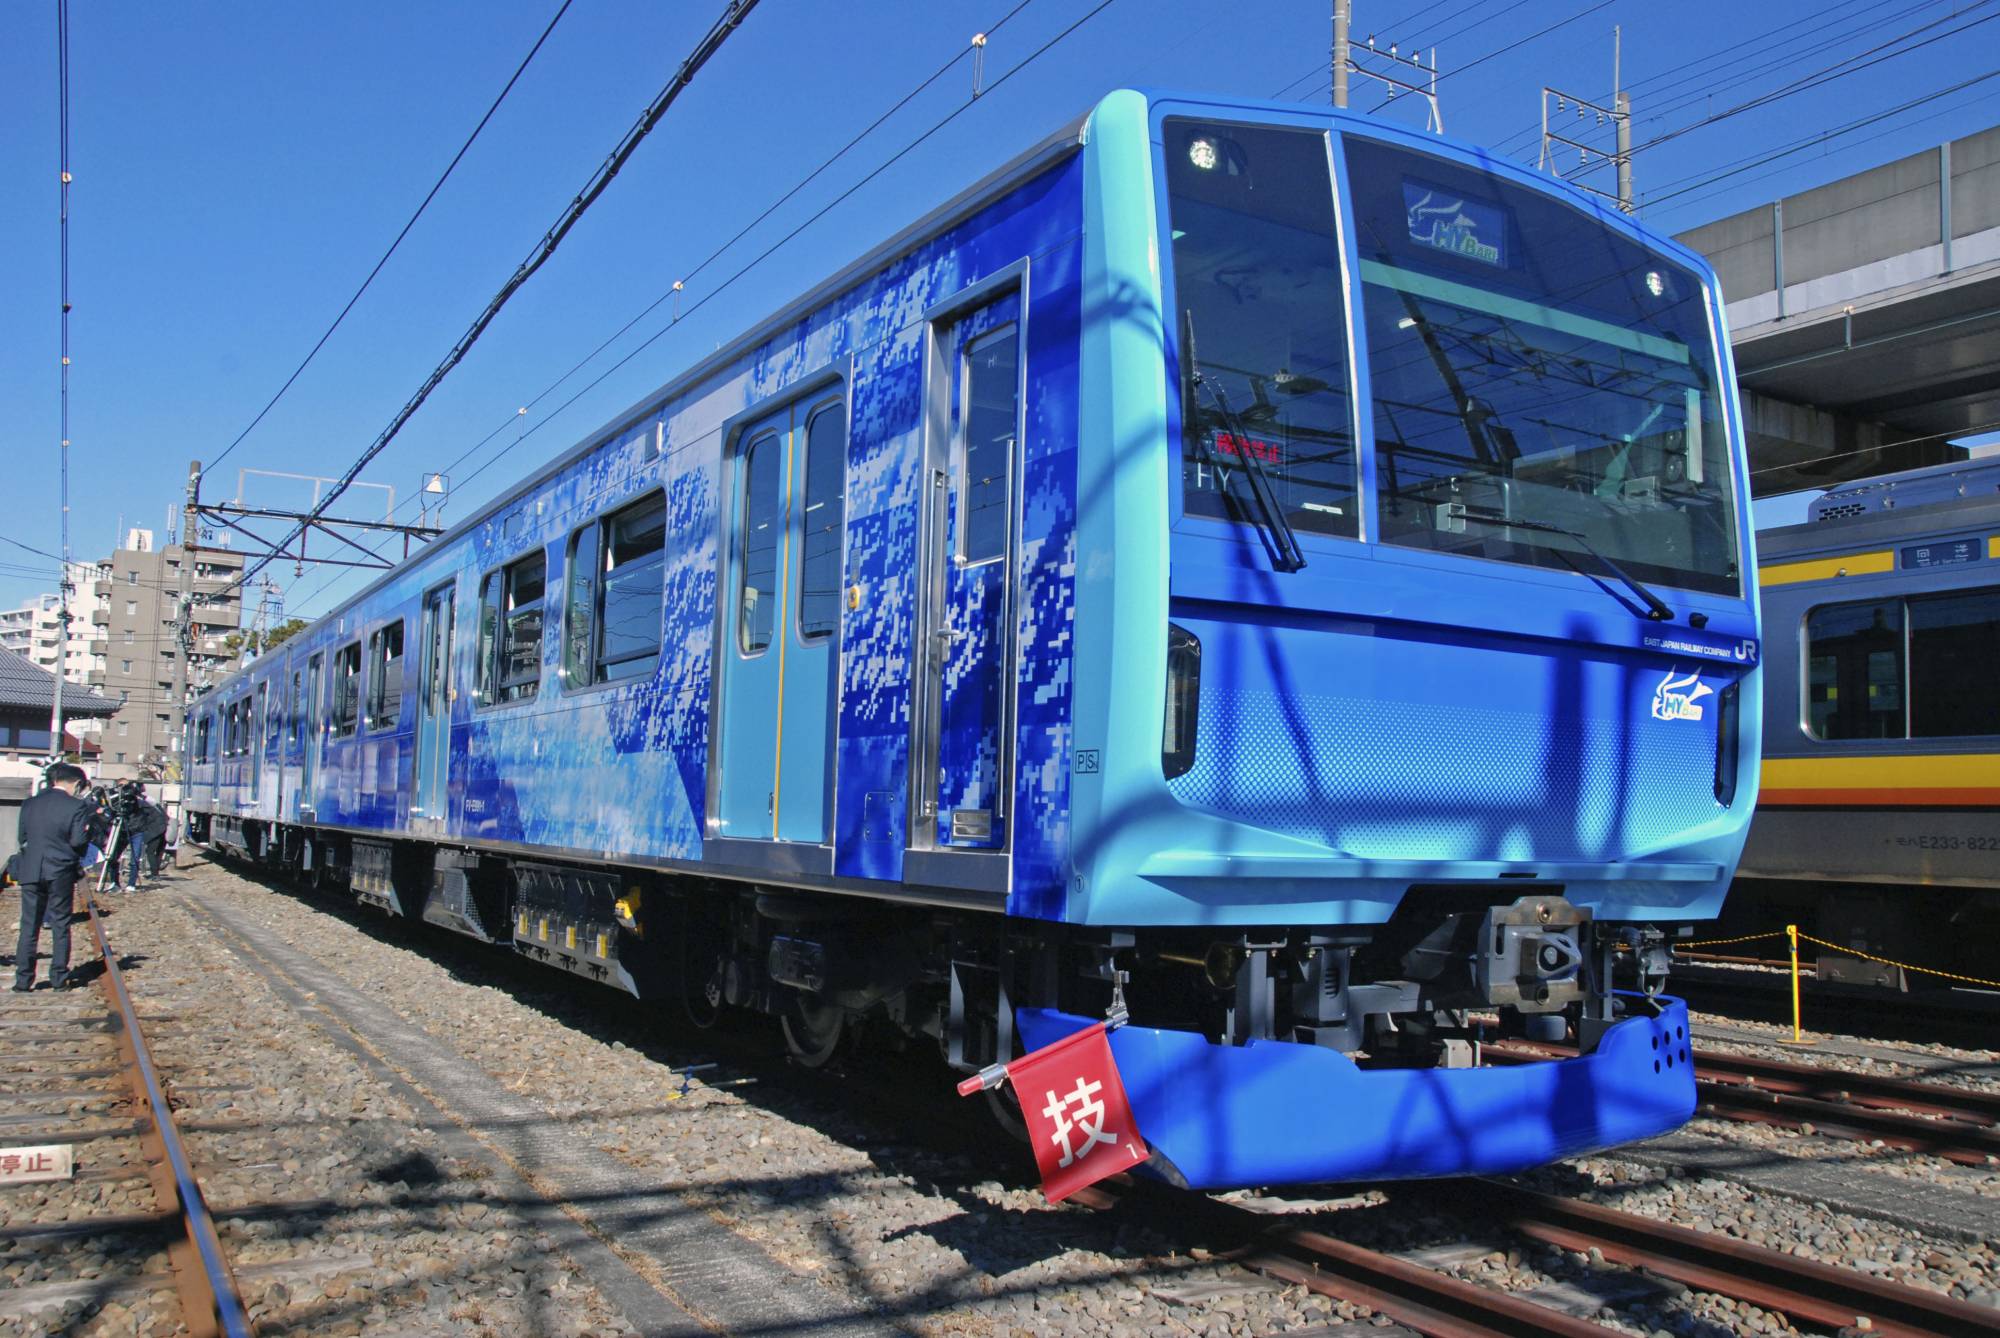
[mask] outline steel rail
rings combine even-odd
[[[1317,1294],[1364,1306],[1430,1338],[1602,1338],[1603,1326],[1496,1289],[1477,1285],[1405,1259],[1340,1240],[1320,1232],[1285,1225],[1286,1220],[1195,1194],[1175,1205],[1190,1208],[1234,1234],[1247,1236],[1248,1244],[1216,1256]],[[1122,1174],[1075,1193],[1069,1201],[1098,1210],[1113,1209],[1141,1187]]]
[[[157,1199],[184,1224],[187,1240],[169,1249],[187,1327],[198,1338],[220,1333],[225,1338],[249,1338],[253,1333],[237,1287],[141,1029],[135,1009],[105,931],[95,896],[86,890],[86,905],[105,970],[101,978],[114,1009],[113,1018],[136,1100],[146,1112],[151,1129],[141,1137]]]
[[[2000,1311],[1916,1287],[1890,1282],[1710,1232],[1699,1231],[1589,1203],[1554,1197],[1497,1182],[1481,1181],[1482,1207],[1491,1209],[1494,1221],[1533,1239],[1581,1253],[1595,1248],[1608,1260],[1647,1271],[1699,1291],[1723,1295],[1783,1314],[1792,1321],[1835,1329],[1862,1327],[1889,1338],[1970,1338],[1974,1335],[2000,1335]]]
[[[1722,1118],[1788,1128],[1812,1126],[1813,1132],[1850,1140],[1878,1140],[1902,1150],[1939,1156],[1959,1164],[1984,1167],[2000,1158],[2000,1133],[1990,1127],[2000,1116],[2000,1096],[1931,1083],[1855,1074],[1811,1065],[1695,1051],[1694,1058],[1700,1111]],[[1572,1047],[1507,1041],[1486,1044],[1481,1052],[1491,1059],[1512,1063],[1574,1055]]]
[[[1832,1101],[1771,1091],[1742,1082],[1719,1082],[1697,1079],[1699,1107],[1703,1112],[1745,1122],[1795,1128],[1811,1125],[1814,1132],[1850,1139],[1881,1142],[1901,1150],[1934,1155],[1966,1166],[1987,1166],[2000,1159],[2000,1133],[1956,1119],[1933,1119],[1881,1110],[1858,1104]]]
[[[1693,1052],[1697,1075],[1721,1081],[1738,1080],[1768,1091],[1890,1110],[1900,1110],[1986,1125],[2000,1123],[2000,1093],[1912,1079],[1858,1073],[1821,1066],[1752,1056],[1697,1051]]]

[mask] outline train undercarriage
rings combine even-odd
[[[430,923],[641,998],[678,1002],[695,1025],[710,1025],[730,1008],[774,1016],[796,1061],[821,1066],[850,1044],[935,1045],[951,1067],[971,1071],[1022,1053],[1015,1012],[1025,1007],[1100,1018],[1121,1002],[1133,1022],[1231,1047],[1278,1040],[1340,1052],[1365,1068],[1454,1069],[1476,1065],[1480,1041],[1506,1036],[1575,1041],[1586,1054],[1621,1017],[1648,1009],[1666,981],[1668,939],[1659,927],[1601,922],[1551,888],[1523,894],[1519,883],[1414,887],[1388,923],[1344,928],[1270,927],[1252,932],[1047,925],[980,912],[601,865],[590,865],[206,814],[189,815],[192,842],[398,916]]]

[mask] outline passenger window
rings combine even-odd
[[[1828,606],[1813,609],[1807,616],[1807,727],[1814,737],[1825,740],[1978,737],[2000,735],[2000,701],[1988,689],[1993,664],[2000,661],[2000,589],[1989,588]]]
[[[336,653],[333,670],[332,731],[335,737],[349,737],[355,733],[359,708],[361,645],[357,642],[344,647]]]
[[[302,743],[304,736],[303,680],[302,670],[294,670],[291,679],[286,718],[289,725],[290,738],[288,749],[297,747]]]
[[[783,524],[782,503],[782,444],[777,434],[767,434],[752,441],[743,453],[742,521],[739,548],[738,640],[741,654],[759,654],[771,643],[779,566],[779,544]]]
[[[204,715],[197,719],[194,755],[197,762],[207,763],[210,759],[209,752],[211,739],[210,718]]]
[[[269,751],[269,746],[277,740],[280,730],[281,722],[278,714],[269,707],[269,681],[257,685],[257,708],[264,721],[264,738],[263,743],[265,751]]]
[[[963,455],[961,495],[960,558],[968,565],[1005,556],[1009,530],[1008,503],[1019,419],[1017,326],[1006,325],[969,344],[965,354],[963,416]]]
[[[367,727],[371,730],[393,728],[399,718],[403,693],[403,621],[399,619],[372,633],[369,642],[369,681]]]
[[[539,685],[545,573],[545,555],[540,550],[505,568],[505,593],[499,661],[499,700],[506,701],[528,700],[535,696]]]
[[[490,705],[498,702],[497,670],[499,631],[501,611],[502,573],[495,570],[484,577],[481,586],[477,651],[477,697],[481,705]]]
[[[1913,597],[1908,601],[1909,641],[1910,720],[1912,737],[1960,737],[2000,735],[2000,697],[1991,690],[1993,667],[2000,662],[2000,590],[1986,589]]]
[[[1815,737],[1831,740],[1904,737],[1902,608],[1899,600],[1887,600],[1825,607],[1811,611],[1807,621],[1809,726]]]
[[[803,640],[823,639],[837,629],[841,584],[841,549],[844,524],[844,489],[846,434],[844,406],[837,401],[816,411],[809,420],[807,431],[800,566],[799,633]]]
[[[650,677],[657,665],[662,637],[665,512],[664,495],[655,494],[607,518],[602,524],[603,577],[598,612],[593,681],[601,682]]]
[[[589,685],[594,681],[593,630],[596,618],[595,603],[596,583],[599,571],[599,523],[592,523],[573,534],[567,556],[563,668],[566,685],[573,689]]]
[[[546,561],[544,551],[537,550],[488,575],[482,580],[478,636],[479,700],[485,706],[534,698],[539,685],[544,608]]]

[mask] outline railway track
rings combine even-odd
[[[1506,1233],[1636,1270],[1645,1275],[1784,1315],[1796,1326],[1832,1331],[1865,1332],[1896,1338],[1961,1338],[2000,1333],[2000,1311],[1712,1233],[1491,1180],[1467,1182],[1456,1208],[1476,1197],[1480,1233]],[[1580,1338],[1605,1332],[1601,1325],[1516,1294],[1466,1281],[1403,1257],[1353,1244],[1279,1216],[1204,1197],[1194,1210],[1215,1228],[1243,1241],[1228,1255],[1246,1268],[1316,1293],[1366,1307],[1432,1338],[1493,1338],[1540,1334]],[[1132,1198],[1172,1194],[1120,1176],[1073,1197],[1081,1205],[1110,1211]],[[1186,1195],[1173,1194],[1175,1212],[1187,1212]]]
[[[1873,1142],[1970,1166],[2000,1165],[2000,1095],[1933,1083],[1852,1073],[1806,1064],[1696,1050],[1694,1057],[1700,1112],[1721,1118],[1801,1130],[1842,1139]],[[1486,1044],[1482,1051],[1489,1060],[1523,1062],[1574,1055],[1573,1048],[1510,1041]]]
[[[85,894],[90,928],[102,961],[102,972],[92,982],[101,1010],[77,1009],[61,996],[38,996],[1,1018],[9,1045],[0,1058],[0,1100],[11,1108],[9,1138],[85,1147],[91,1166],[77,1175],[112,1186],[142,1171],[151,1193],[152,1212],[114,1212],[63,1223],[27,1227],[10,1233],[21,1241],[54,1244],[79,1236],[128,1244],[151,1266],[116,1281],[119,1293],[173,1291],[185,1330],[199,1338],[249,1336],[252,1327],[130,994],[95,898]],[[106,1278],[76,1285],[102,1292]]]

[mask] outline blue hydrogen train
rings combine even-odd
[[[1685,1007],[1661,993],[1669,937],[1718,913],[1757,793],[1761,671],[1743,440],[1716,279],[1699,257],[1567,188],[1466,146],[1323,109],[1122,91],[708,358],[197,702],[186,739],[190,838],[711,1020],[730,1007],[765,1011],[808,1065],[865,1036],[933,1044],[964,1072],[1045,1044],[1126,1004],[1112,1047],[1158,1174],[1201,1188],[1507,1170],[1671,1129],[1694,1109]],[[1576,1038],[1579,1058],[1507,1067],[1478,1061],[1490,1033]]]

